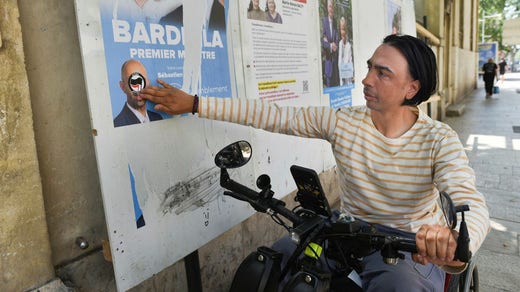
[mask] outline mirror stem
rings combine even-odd
[[[230,179],[229,173],[228,173],[226,168],[221,168],[220,183],[220,185],[224,187],[225,186],[229,183]]]

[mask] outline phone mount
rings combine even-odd
[[[274,193],[271,189],[271,181],[270,177],[266,174],[262,174],[257,178],[256,183],[257,187],[261,190],[260,195],[261,199],[269,199],[273,197]]]

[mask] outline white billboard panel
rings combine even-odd
[[[236,140],[249,140],[253,146],[253,161],[239,170],[231,173],[234,179],[252,187],[257,176],[262,173],[271,174],[273,189],[278,195],[285,194],[296,188],[290,176],[289,166],[297,162],[320,172],[335,165],[326,142],[283,136],[232,124],[200,119],[193,115],[171,116],[154,110],[153,105],[144,103],[139,96],[140,88],[150,85],[157,85],[158,78],[194,94],[227,98],[246,98],[242,95],[259,85],[242,76],[247,67],[242,62],[242,50],[229,44],[242,45],[243,33],[229,28],[229,23],[237,25],[247,19],[245,12],[239,12],[243,7],[234,1],[202,0],[121,0],[77,1],[76,7],[81,49],[102,193],[117,286],[120,291],[127,290],[179,260],[251,215],[254,210],[244,203],[225,196],[219,184],[219,169],[213,165],[214,156],[219,149]],[[280,82],[278,86],[292,91],[302,98],[294,98],[290,103],[298,105],[324,104],[318,80],[320,72],[313,68],[319,58],[312,50],[306,57],[310,66],[302,66],[304,72],[295,77],[299,84],[294,88]],[[317,21],[315,2],[297,1],[300,13],[289,5],[278,1],[281,13],[290,28],[299,30],[299,41],[306,42],[314,36],[319,43],[318,31],[314,25]],[[275,80],[289,80],[289,75]],[[308,80],[307,87],[303,87],[303,80]],[[316,21],[303,20],[309,16]],[[297,20],[302,20],[298,28]]]

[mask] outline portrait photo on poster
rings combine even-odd
[[[268,22],[281,24],[283,23],[282,18],[281,11],[277,7],[277,2],[281,2],[281,0],[241,0],[243,1],[247,1],[250,3],[247,7],[247,18],[251,20],[266,21]]]
[[[146,86],[158,86],[157,80],[160,79],[187,92],[201,96],[210,95],[216,97],[231,97],[230,75],[221,72],[229,72],[229,61],[226,31],[226,8],[223,0],[161,0],[155,1],[109,0],[100,2],[100,13],[108,82],[114,127],[119,127],[157,121],[170,118],[172,116],[153,110],[154,104],[147,102],[140,97],[139,92]]]
[[[387,26],[388,34],[401,34],[402,32],[402,21],[401,4],[399,1],[393,0],[387,0]]]
[[[352,105],[352,99],[351,92],[354,87],[355,81],[353,44],[352,31],[352,0],[326,0],[319,3],[321,49],[323,93],[329,96],[330,106],[334,108]]]

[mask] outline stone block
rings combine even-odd
[[[460,116],[462,115],[464,111],[465,105],[461,103],[457,104],[453,104],[447,107],[446,112],[446,116],[451,117]]]

